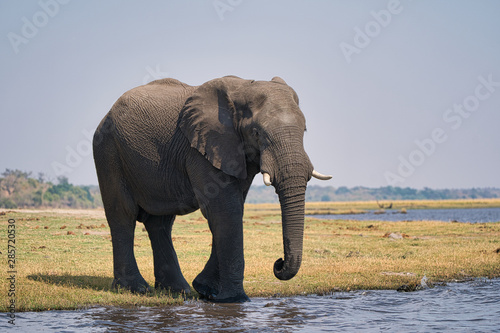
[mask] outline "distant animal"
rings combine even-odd
[[[262,172],[264,184],[274,186],[281,202],[284,257],[274,263],[274,274],[278,279],[287,280],[295,276],[301,266],[303,242],[305,193],[307,182],[313,177],[324,180],[332,178],[315,171],[303,147],[303,138],[306,127],[305,118],[299,107],[298,95],[283,79],[276,77],[269,81],[256,81],[230,76],[209,81],[196,88],[174,79],[157,80],[124,93],[116,102],[95,131],[93,142],[94,158],[107,220],[111,230],[113,251],[114,273],[113,287],[127,288],[135,292],[146,292],[150,287],[139,272],[134,253],[134,232],[136,221],[143,222],[150,238],[153,251],[155,287],[188,294],[192,290],[182,274],[172,242],[171,233],[175,216],[189,213],[199,209],[207,220],[212,234],[211,254],[204,268],[191,284],[202,297],[215,302],[241,302],[249,300],[243,288],[244,261],[242,216],[245,199],[255,175]]]
[[[381,204],[377,201],[379,200],[376,201],[380,209],[392,209],[393,204],[392,202],[388,205]]]

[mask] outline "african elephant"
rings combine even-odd
[[[261,171],[266,185],[273,185],[281,203],[284,258],[274,262],[274,274],[278,279],[287,280],[296,275],[301,264],[304,222],[304,206],[306,185],[312,176],[325,180],[331,178],[315,171],[303,147],[303,137],[306,126],[304,116],[299,108],[297,93],[280,78],[276,77],[269,81],[244,80],[233,75],[209,81],[197,87],[187,85],[175,79],[161,79],[128,91],[119,98],[97,128],[93,140],[94,158],[107,220],[111,230],[114,262],[114,275],[113,286],[127,288],[135,292],[144,292],[150,288],[139,272],[135,258],[133,244],[136,221],[144,222],[153,248],[155,287],[166,288],[176,292],[190,293],[190,286],[182,275],[171,237],[171,231],[175,216],[189,213],[199,209],[207,220],[212,234],[211,254],[203,270],[191,283],[201,297],[217,302],[241,302],[249,300],[243,288],[244,263],[242,218],[245,198],[255,175]]]

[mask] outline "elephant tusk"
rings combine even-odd
[[[320,173],[315,170],[313,170],[312,175],[314,177],[320,180],[328,180],[332,178],[332,176],[330,175],[324,175]]]
[[[263,181],[266,186],[268,186],[272,185],[270,177],[271,176],[267,173],[263,173]]]

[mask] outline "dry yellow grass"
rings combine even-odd
[[[280,217],[274,206],[248,207],[244,220],[245,252],[246,265],[244,286],[249,296],[293,295],[359,289],[392,289],[418,281],[425,275],[433,282],[474,277],[500,277],[500,223],[474,224],[434,222],[391,222],[306,219],[303,263],[298,275],[290,281],[279,281],[273,276],[272,268],[274,261],[283,255]],[[0,252],[6,254],[8,218],[16,220],[16,306],[18,311],[57,309],[71,309],[96,305],[132,306],[137,305],[166,305],[182,302],[182,298],[172,297],[163,293],[153,293],[149,295],[135,295],[125,291],[117,292],[110,289],[112,278],[112,250],[109,231],[102,211],[81,212],[68,211],[19,211],[0,216]],[[177,218],[173,232],[174,242],[183,272],[189,283],[201,271],[210,253],[211,235],[206,222],[198,212]],[[150,284],[154,286],[153,261],[149,239],[141,224],[137,223],[135,252],[141,273]],[[0,286],[0,311],[6,311],[9,298],[8,270],[6,256],[2,256],[3,267],[0,267]],[[400,235],[401,239],[388,238],[389,233]]]

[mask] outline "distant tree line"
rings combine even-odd
[[[341,187],[336,188],[313,185],[307,187],[306,194],[306,201],[310,202],[327,201],[358,201],[381,200],[433,200],[456,199],[500,198],[500,188],[483,188],[461,189],[434,189],[426,188],[419,190],[407,187],[405,188],[388,186],[377,188],[371,188],[358,186],[353,188]],[[264,186],[255,186],[249,191],[246,202],[249,203],[255,203],[278,202],[278,198],[273,188]]]
[[[7,170],[1,174],[0,183],[0,208],[14,209],[15,208],[40,208],[44,207],[61,208],[93,208],[102,207],[102,202],[100,196],[99,190],[97,186],[75,186],[69,183],[67,177],[59,177],[56,184],[45,180],[45,176],[41,173],[35,178],[31,176],[31,172],[25,172],[18,170],[5,169]]]
[[[67,177],[59,177],[56,184],[45,180],[45,176],[39,173],[37,178],[31,177],[31,172],[8,169],[1,174],[0,183],[0,208],[12,209],[19,208],[93,208],[103,207],[99,189],[97,185],[83,186],[76,186],[69,183]],[[336,188],[313,185],[307,187],[306,196],[306,201],[310,202],[327,201],[357,201],[380,200],[432,200],[457,199],[500,198],[500,188],[445,189],[434,189],[426,188],[419,190],[407,187],[405,188],[388,186],[377,188],[371,188],[358,186],[353,188],[341,187]],[[252,186],[247,197],[246,203],[278,203],[278,198],[273,187],[261,186]]]

